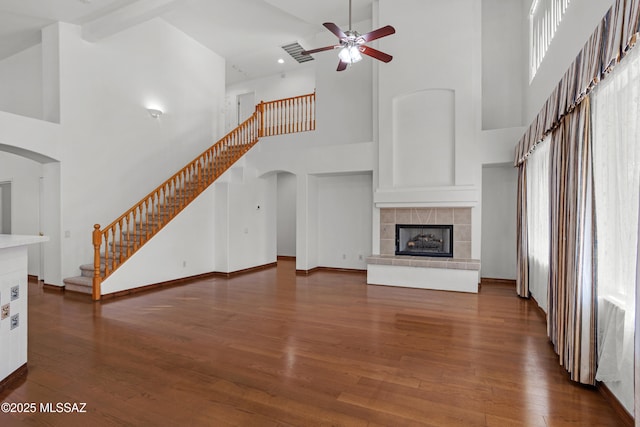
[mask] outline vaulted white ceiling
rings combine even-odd
[[[334,22],[344,28],[348,28],[349,0],[0,0],[0,58],[4,58],[40,42],[40,30],[47,25],[58,21],[81,25],[84,37],[90,41],[96,41],[152,18],[162,18],[223,57],[227,60],[227,84],[249,78],[254,78],[287,70],[299,65],[282,50],[281,46],[297,41],[305,48],[315,48],[309,42],[317,33],[325,31],[322,22]],[[372,0],[353,0],[353,22],[370,19]],[[284,65],[276,63],[279,58],[285,59]]]

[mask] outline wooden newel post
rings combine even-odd
[[[264,137],[264,101],[262,101],[257,105],[257,109],[260,117],[260,122],[258,132],[258,136],[260,137]]]
[[[100,266],[101,262],[100,257],[100,249],[102,241],[102,235],[99,224],[95,224],[93,234],[94,258],[94,273],[92,287],[92,299],[95,301],[99,301],[101,298],[101,283]]]

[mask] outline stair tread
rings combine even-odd
[[[71,277],[63,279],[63,281],[65,284],[71,284],[79,286],[87,286],[92,287],[93,283],[92,278],[84,276],[74,276],[76,277]]]

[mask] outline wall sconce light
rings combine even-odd
[[[163,111],[159,109],[153,108],[148,108],[147,110],[152,118],[156,119],[160,117],[163,113]]]

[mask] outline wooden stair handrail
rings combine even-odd
[[[110,224],[102,229],[99,224],[95,224],[92,236],[92,241],[94,248],[94,268],[92,298],[97,301],[101,299],[101,283],[157,233],[192,201],[227,170],[263,137],[315,130],[315,92],[309,94],[267,102],[261,102],[257,105],[254,114],[206,150],[139,201]]]

